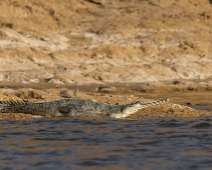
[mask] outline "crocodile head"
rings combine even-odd
[[[135,113],[143,107],[141,107],[142,105],[139,101],[137,102],[125,105],[122,106],[124,107],[122,107],[120,112],[119,113],[115,113],[111,114],[111,117],[116,118],[125,118],[132,114],[133,114]]]

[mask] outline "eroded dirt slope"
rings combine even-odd
[[[212,68],[212,60],[211,56],[212,48],[211,44],[212,40],[211,32],[212,20],[212,4],[207,0],[198,1],[192,0],[163,0],[165,1],[151,0],[142,1],[140,0],[98,0],[94,1],[84,0],[65,0],[61,1],[55,0],[48,1],[36,0],[27,1],[25,0],[1,0],[0,5],[0,81],[2,86],[6,84],[33,84],[46,83],[52,85],[82,84],[112,82],[134,82],[161,81],[175,79],[202,79],[211,78]]]

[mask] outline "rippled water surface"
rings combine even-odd
[[[55,169],[147,169],[211,169],[212,165],[212,118],[184,119],[152,119],[132,120],[82,120],[60,119],[55,120],[41,119],[35,119],[28,121],[1,121],[0,126],[0,163],[1,169]]]

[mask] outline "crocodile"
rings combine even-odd
[[[148,103],[142,103],[139,101],[133,103],[122,105],[103,104],[89,100],[73,99],[61,99],[59,100],[52,101],[46,102],[37,102],[35,103],[31,102],[9,101],[0,101],[0,113],[22,113],[36,115],[40,115],[44,116],[48,114],[55,117],[64,116],[80,116],[87,115],[96,116],[94,115],[108,116],[114,118],[125,118],[133,114],[139,110],[147,107],[163,103],[169,101],[169,99],[165,99],[152,102]]]

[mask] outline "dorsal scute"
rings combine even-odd
[[[0,101],[0,104],[15,105],[21,105],[25,104],[25,102],[15,101],[16,100],[11,100],[9,101]]]

